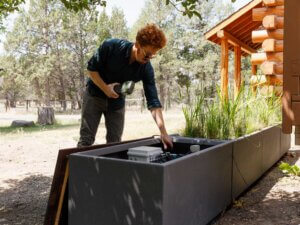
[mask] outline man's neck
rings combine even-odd
[[[136,55],[137,47],[136,49],[135,45],[133,45],[131,52],[129,63],[130,64],[132,64],[135,60],[136,62]]]

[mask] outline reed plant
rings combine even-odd
[[[222,99],[219,90],[217,97],[210,101],[206,100],[203,93],[198,91],[198,95],[192,105],[184,107],[183,111],[186,123],[183,135],[193,137],[200,137],[214,139],[223,139],[223,140],[235,138],[248,134],[254,131],[273,124],[279,123],[281,119],[281,112],[280,108],[281,104],[281,98],[272,93],[272,95],[267,97],[258,92],[254,94],[249,87],[247,90],[244,85],[236,98]]]

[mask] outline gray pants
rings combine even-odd
[[[107,99],[96,97],[90,95],[86,89],[83,97],[82,112],[80,132],[80,137],[79,141],[77,145],[78,147],[89,146],[93,144],[95,140],[95,138],[100,121],[102,114],[104,115],[105,119],[105,124],[107,133],[106,134],[106,139],[107,143],[114,142],[120,142],[124,127],[124,123],[125,107],[118,110],[112,111],[113,110],[108,110],[108,106]]]

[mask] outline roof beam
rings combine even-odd
[[[221,30],[217,32],[217,36],[222,39],[223,38],[229,39],[228,40],[228,42],[234,46],[240,46],[243,51],[249,54],[256,53],[256,50],[252,48],[243,42],[239,40],[229,33],[223,30]]]
[[[253,0],[253,1],[249,3],[245,6],[230,16],[222,22],[217,25],[213,28],[207,32],[205,34],[205,38],[208,39],[210,38],[220,30],[224,29],[227,26],[237,19],[242,15],[249,11],[255,7],[262,3],[263,0]]]

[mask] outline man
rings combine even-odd
[[[161,108],[161,104],[158,98],[157,91],[155,84],[154,73],[150,60],[155,57],[156,53],[165,46],[167,41],[163,32],[155,24],[148,24],[138,31],[135,44],[125,40],[111,39],[104,41],[92,58],[89,60],[87,69],[89,78],[83,99],[82,112],[82,118],[80,132],[80,139],[78,143],[78,147],[91,145],[94,143],[97,130],[102,114],[105,116],[105,124],[107,132],[106,137],[107,143],[112,142],[119,142],[123,133],[125,109],[125,97],[117,94],[114,90],[115,85],[124,83],[126,81],[133,81],[135,82],[142,81],[147,102],[147,106],[151,113],[160,131],[162,141],[165,148],[172,148],[172,141],[167,132],[165,127]]]

